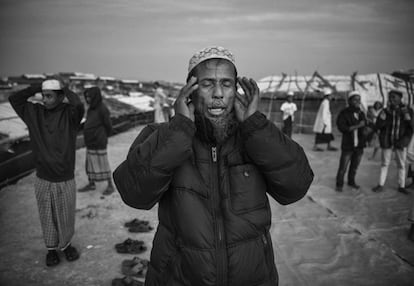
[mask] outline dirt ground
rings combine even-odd
[[[408,224],[407,220],[408,210],[414,197],[414,189],[409,196],[396,192],[397,181],[394,162],[391,168],[384,193],[376,194],[369,189],[377,184],[380,164],[379,156],[374,160],[367,159],[372,150],[367,148],[356,180],[362,187],[359,191],[345,188],[343,193],[334,192],[334,183],[340,152],[322,152],[318,153],[311,151],[314,136],[294,134],[293,138],[303,146],[315,173],[315,179],[307,196],[297,203],[287,206],[280,206],[272,200],[273,222],[271,230],[280,280],[280,285],[345,285],[414,285],[414,242],[407,240]],[[34,174],[24,178],[14,185],[8,186],[0,190],[0,285],[111,285],[112,278],[121,277],[121,261],[135,257],[130,254],[117,254],[114,245],[128,238],[144,240],[149,249],[139,257],[149,258],[154,232],[139,234],[130,233],[122,224],[134,218],[149,220],[152,226],[157,227],[157,206],[149,211],[136,210],[125,205],[117,192],[109,196],[101,196],[106,184],[99,184],[97,191],[77,194],[76,232],[72,243],[81,251],[80,260],[68,263],[62,255],[61,262],[56,268],[45,267],[45,251],[33,188]],[[129,147],[141,128],[137,128],[110,138],[108,148],[111,167],[115,168],[125,157]],[[79,189],[88,182],[84,170],[85,148],[77,151],[76,172],[76,182]],[[335,143],[339,147],[339,137]]]

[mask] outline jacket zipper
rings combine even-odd
[[[217,147],[212,147],[212,158],[213,162],[215,162],[216,164],[217,160]]]
[[[214,187],[213,194],[214,200],[213,205],[214,203],[215,211],[214,209],[216,219],[217,227],[217,234],[218,238],[217,247],[218,250],[217,255],[217,285],[226,285],[227,281],[225,276],[227,272],[226,269],[226,257],[225,253],[226,249],[224,240],[223,235],[223,224],[221,212],[220,207],[219,182],[219,176],[218,172],[219,172],[217,164],[218,160],[217,153],[217,147],[213,146],[211,149],[211,153],[212,159],[213,164],[212,173],[215,174]]]
[[[262,235],[262,239],[264,247],[265,262],[269,270],[271,279],[275,279],[275,278],[277,275],[274,271],[273,263],[271,259],[272,255],[269,253],[271,249],[270,245],[269,244],[268,246],[269,242],[267,238],[266,233],[263,233]]]

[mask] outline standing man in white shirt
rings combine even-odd
[[[327,150],[332,151],[337,151],[337,148],[332,146],[331,143],[334,139],[332,132],[332,117],[330,109],[330,101],[332,97],[332,91],[330,88],[326,88],[323,90],[324,98],[318,110],[313,129],[315,133],[315,141],[313,151],[325,151],[317,145],[325,143],[327,144]]]
[[[296,105],[293,101],[294,94],[292,90],[287,93],[287,101],[286,101],[282,104],[280,109],[283,113],[283,124],[282,132],[285,134],[290,138],[292,137],[292,127],[294,120],[294,114],[297,110],[297,106]]]

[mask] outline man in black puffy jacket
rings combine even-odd
[[[403,94],[397,90],[392,90],[388,92],[389,106],[381,111],[376,122],[376,127],[379,131],[379,140],[382,153],[382,158],[380,176],[378,185],[372,189],[375,192],[381,192],[385,183],[388,172],[388,169],[391,161],[392,153],[394,152],[398,170],[398,191],[405,194],[409,193],[405,188],[407,147],[413,135],[413,113],[412,109],[402,103]]]
[[[271,214],[267,193],[281,204],[286,205],[301,199],[306,193],[313,179],[313,174],[303,149],[296,143],[286,136],[258,110],[259,89],[254,79],[238,78],[233,55],[223,47],[208,47],[195,54],[190,60],[187,83],[182,89],[174,105],[175,115],[169,123],[148,125],[133,142],[126,159],[114,172],[114,180],[124,202],[133,208],[150,209],[158,202],[159,225],[154,238],[149,267],[146,278],[146,285],[199,285],[270,286],[279,285],[270,234]],[[241,85],[242,95],[237,90],[237,84]]]

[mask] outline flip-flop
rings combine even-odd
[[[91,185],[89,184],[87,185],[77,191],[80,192],[85,192],[92,191],[96,190],[96,186],[95,185]]]
[[[144,244],[144,241],[140,240],[133,240],[129,238],[128,239],[121,243],[116,244],[115,247],[116,251],[119,253],[125,253],[138,254],[143,252],[147,249],[146,248],[143,244]]]
[[[127,248],[128,253],[133,254],[140,254],[146,251],[147,249],[147,247],[143,245],[133,245]]]
[[[130,231],[128,232],[137,233],[144,232],[148,232],[154,229],[151,226],[142,224],[141,225],[133,226],[128,229]]]
[[[124,226],[127,227],[131,227],[139,225],[148,225],[149,223],[149,221],[143,220],[141,220],[137,218],[134,219],[130,221],[125,223]]]
[[[123,263],[122,266],[122,272],[124,275],[137,277],[141,278],[145,278],[148,268],[148,262],[147,260],[143,260],[138,263],[129,265],[127,265]]]
[[[122,261],[122,266],[133,266],[137,264],[142,264],[147,265],[149,264],[149,260],[140,258],[141,257],[136,256],[132,258],[134,259],[127,259]]]
[[[105,195],[109,195],[113,193],[114,193],[114,188],[113,187],[110,187],[106,188],[104,192],[101,194]]]

